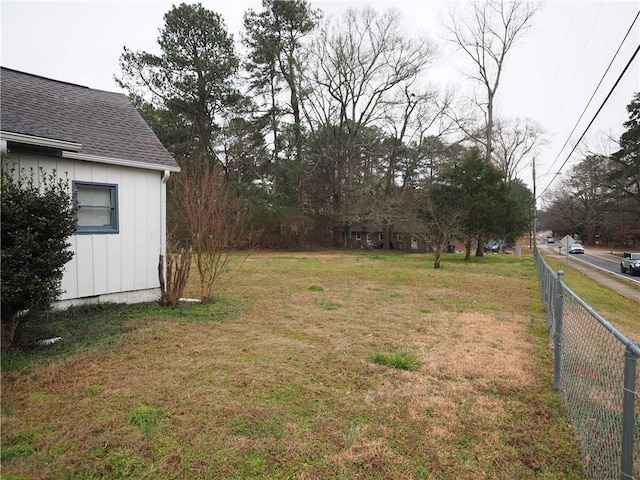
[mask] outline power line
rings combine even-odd
[[[638,46],[606,97],[590,122],[570,152],[558,171],[555,174],[549,183],[536,199],[541,198],[551,185],[555,179],[560,173],[581,141],[597,117],[608,100],[619,83],[633,61],[640,50],[640,44]]]
[[[627,38],[632,30],[635,23],[640,15],[640,10],[639,10],[622,40],[608,66],[602,76],[594,91],[569,135],[559,151],[558,154],[545,174],[546,175],[552,171],[554,166],[564,149],[567,145],[580,122],[596,94],[622,47]]]
[[[545,112],[544,118],[546,118],[555,93],[559,71],[560,71],[560,67],[563,63],[565,49],[567,44],[567,40],[571,31],[573,25],[573,21],[577,2],[574,2],[568,27],[564,38],[563,45],[559,58],[556,69],[553,81],[551,85],[551,93],[548,97]]]
[[[577,73],[582,61],[582,59],[587,48],[596,23],[598,18],[599,13],[603,3],[599,3],[598,8],[595,15],[587,36],[585,42],[584,40],[583,48],[577,61],[567,90],[570,91],[574,83]],[[560,106],[557,110],[561,112],[563,109],[569,95],[564,95]],[[557,115],[555,118],[557,122]],[[554,123],[554,129],[556,124]]]

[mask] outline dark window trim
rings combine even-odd
[[[114,203],[111,205],[113,224],[106,226],[81,226],[77,225],[76,230],[76,234],[115,234],[119,233],[119,216],[118,193],[118,184],[113,184],[96,182],[76,181],[72,181],[72,191],[74,207],[78,207],[76,191],[78,186],[99,187],[109,188],[111,191],[111,197]]]

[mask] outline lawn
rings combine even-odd
[[[552,369],[543,325],[544,319],[532,256],[492,255],[465,263],[460,255],[445,255],[441,270],[434,270],[430,254],[331,253],[256,253],[240,266],[233,266],[214,303],[184,304],[172,310],[153,305],[87,307],[49,315],[47,324],[27,323],[22,332],[24,342],[60,335],[64,340],[47,347],[29,346],[2,356],[2,478],[107,479],[139,478],[160,479],[582,479],[575,438],[551,385]],[[192,277],[191,294],[199,291]]]

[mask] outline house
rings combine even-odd
[[[178,172],[180,168],[124,94],[102,91],[0,67],[0,139],[4,162],[26,170],[52,172],[69,181],[69,197],[78,203],[77,230],[70,240],[74,257],[65,267],[59,306],[104,301],[126,302],[151,301],[159,298],[158,263],[166,248],[166,183],[171,172]]]
[[[425,251],[428,246],[423,233],[424,227],[418,219],[413,221],[397,221],[392,226],[392,237],[390,240],[394,250],[415,251]],[[384,240],[384,230],[382,226],[370,222],[366,222],[350,226],[350,245],[354,248],[379,248]]]

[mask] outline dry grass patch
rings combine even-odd
[[[244,305],[225,320],[207,321],[207,307],[185,306],[180,314],[159,316],[141,314],[139,325],[119,335],[122,347],[113,351],[87,348],[62,358],[3,373],[2,445],[24,451],[3,461],[2,472],[39,478],[324,478],[447,479],[580,478],[579,457],[555,394],[550,393],[551,367],[543,347],[546,335],[531,324],[544,324],[530,258],[498,256],[466,263],[454,256],[445,257],[442,271],[431,270],[432,258],[426,255],[308,254],[257,254],[220,290],[221,298],[235,298]],[[370,361],[374,352],[411,352],[421,363],[416,371],[395,370]],[[131,412],[143,406],[151,408],[158,422],[151,435],[130,420]],[[337,309],[324,308],[328,301],[341,304]],[[487,276],[496,288],[486,288]]]

